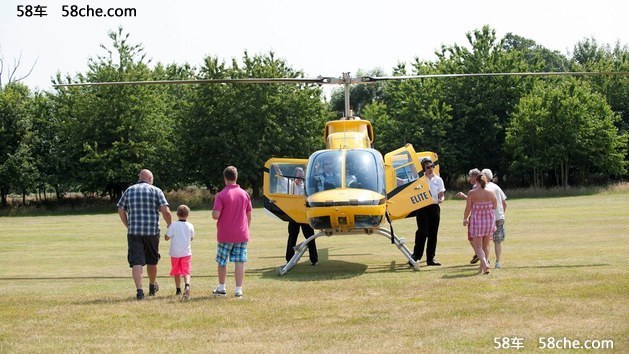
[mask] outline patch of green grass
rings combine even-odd
[[[492,269],[488,276],[476,275],[477,267],[468,263],[473,253],[461,222],[465,202],[451,199],[443,203],[437,257],[442,267],[422,267],[420,271],[410,271],[402,254],[382,236],[338,236],[317,238],[321,262],[316,267],[310,266],[306,255],[286,276],[277,277],[274,269],[284,263],[286,223],[270,218],[260,209],[255,209],[243,300],[233,298],[233,264],[229,268],[226,298],[216,299],[210,293],[216,284],[215,243],[216,228],[209,211],[193,209],[189,220],[195,224],[197,236],[193,242],[192,275],[192,299],[184,303],[174,296],[174,281],[169,277],[168,242],[161,242],[162,261],[159,270],[160,292],[143,302],[134,301],[135,291],[126,259],[126,236],[117,214],[13,217],[0,217],[3,232],[0,236],[0,352],[241,352],[258,351],[268,353],[303,352],[488,352],[494,350],[495,338],[513,337],[524,338],[524,352],[537,352],[539,337],[578,340],[614,340],[614,352],[626,352],[629,344],[628,272],[629,192],[613,190],[595,194],[558,198],[508,199],[507,238],[503,246],[503,269]],[[394,221],[395,232],[412,248],[415,228],[414,219]]]

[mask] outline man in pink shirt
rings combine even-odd
[[[243,297],[242,287],[245,271],[244,264],[247,260],[247,244],[249,240],[249,228],[251,220],[252,207],[250,197],[237,183],[238,172],[234,166],[228,166],[223,172],[224,179],[226,187],[216,195],[212,213],[213,219],[217,220],[217,252],[216,261],[218,265],[218,276],[219,284],[213,292],[215,296],[226,296],[225,286],[227,271],[227,261],[235,262],[235,269],[234,273],[236,284],[235,295],[238,299]]]

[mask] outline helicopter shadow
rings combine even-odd
[[[298,263],[283,276],[279,276],[277,272],[283,265],[277,267],[256,269],[256,272],[260,274],[262,278],[272,278],[280,280],[293,281],[313,281],[334,280],[347,279],[363,275],[367,269],[367,265],[359,263],[351,262],[340,260],[329,260],[329,253],[327,248],[322,248],[318,250],[318,263],[315,267],[309,262],[307,254],[303,255]]]
[[[283,276],[278,276],[277,271],[279,267],[260,269],[262,278],[272,278],[289,281],[313,281],[334,280],[347,279],[363,275],[367,269],[367,265],[363,264],[337,260],[319,262],[318,266],[313,266],[308,262],[299,263]]]

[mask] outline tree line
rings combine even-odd
[[[203,186],[213,191],[222,187],[222,169],[229,164],[239,167],[241,186],[251,189],[255,197],[260,196],[263,163],[272,156],[306,158],[315,151],[324,148],[323,129],[326,121],[342,117],[343,89],[334,90],[328,102],[319,86],[311,84],[240,84],[99,86],[57,88],[52,92],[33,92],[16,79],[0,86],[0,194],[3,207],[9,194],[54,193],[59,198],[72,191],[118,198],[127,186],[134,182],[140,168],[149,168],[155,173],[156,184],[165,189],[176,189],[191,185]],[[417,150],[430,150],[439,153],[442,175],[448,185],[474,167],[493,169],[505,185],[522,187],[597,184],[627,178],[629,122],[629,76],[600,76],[586,77],[471,77],[392,81],[371,85],[357,85],[350,88],[350,98],[354,113],[373,122],[376,148],[384,154],[411,142]],[[434,61],[415,60],[409,67],[401,64],[393,69],[393,75],[549,71],[629,71],[629,48],[618,43],[613,47],[586,38],[575,45],[572,53],[564,54],[545,48],[531,40],[510,33],[498,40],[494,30],[487,26],[467,34],[467,45],[442,45]],[[245,78],[297,78],[305,76],[273,53],[251,55],[245,51],[242,58],[227,62],[209,54],[200,65],[151,63],[141,44],[133,44],[122,28],[109,32],[110,46],[101,45],[104,53],[88,61],[88,72],[54,76],[53,83]],[[382,69],[375,69],[363,74],[382,75]]]

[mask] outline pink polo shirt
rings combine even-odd
[[[218,242],[230,243],[249,242],[249,228],[247,218],[247,212],[251,212],[252,208],[250,197],[247,192],[242,189],[237,183],[233,185],[228,185],[220,192],[216,196],[214,202],[213,210],[219,211],[220,215],[217,221],[217,238]]]

